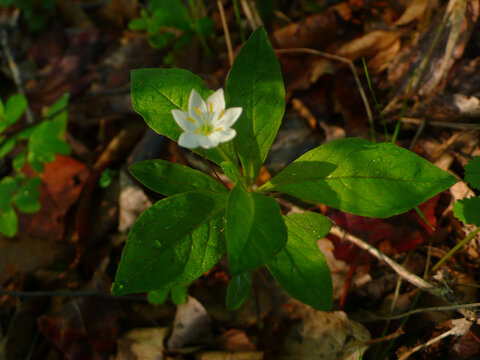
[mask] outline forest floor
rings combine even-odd
[[[479,237],[473,237],[434,272],[431,267],[476,228],[453,217],[452,203],[476,193],[463,181],[465,164],[480,154],[480,0],[310,1],[253,1],[189,1],[192,22],[208,16],[213,33],[199,36],[184,28],[158,27],[144,31],[138,18],[148,13],[148,4],[138,0],[77,1],[67,0],[40,9],[40,1],[20,1],[22,9],[0,6],[1,56],[0,93],[2,100],[17,92],[25,92],[34,121],[40,119],[42,110],[69,92],[67,142],[73,151],[45,165],[40,193],[41,211],[31,215],[19,214],[19,232],[14,238],[0,238],[0,360],[39,359],[111,359],[119,360],[152,359],[250,360],[259,359],[480,359],[480,326],[465,315],[469,308],[430,309],[452,304],[410,283],[409,274],[429,277],[450,291],[458,304],[477,303],[480,256]],[[264,25],[281,64],[286,91],[287,108],[282,125],[259,179],[264,182],[303,153],[326,142],[347,137],[371,139],[373,130],[377,141],[388,141],[399,123],[397,145],[410,149],[460,179],[456,185],[419,206],[434,230],[414,211],[387,219],[373,219],[343,213],[320,204],[313,206],[279,199],[283,212],[314,210],[329,216],[347,235],[331,234],[318,242],[330,266],[334,288],[334,307],[330,313],[315,311],[286,295],[265,270],[255,270],[253,292],[238,311],[228,311],[224,303],[229,276],[225,259],[189,287],[187,302],[177,307],[170,301],[157,306],[148,302],[145,294],[117,297],[109,293],[128,231],[140,213],[162,197],[144,188],[129,175],[128,167],[136,161],[161,158],[209,171],[200,159],[166,138],[153,132],[131,106],[129,72],[136,68],[169,67],[185,68],[200,76],[211,90],[224,86],[232,61],[253,28]],[[380,250],[373,254],[354,245],[348,238],[358,238]],[[12,158],[9,154],[0,163],[0,178],[10,174]],[[400,271],[381,259],[387,256],[401,266]],[[372,84],[369,88],[363,58]],[[414,309],[426,309],[413,314],[402,315]]]

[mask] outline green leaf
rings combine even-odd
[[[1,233],[8,237],[13,237],[17,233],[18,229],[18,219],[15,211],[12,206],[8,206],[8,207],[0,210],[0,233]]]
[[[212,93],[199,77],[186,70],[180,69],[138,69],[131,72],[131,92],[132,104],[135,111],[140,114],[149,126],[158,133],[166,136],[177,142],[179,137],[183,131],[176,123],[171,113],[172,109],[179,109],[184,111],[188,111],[188,102],[191,91],[195,89],[204,100]],[[225,160],[219,153],[217,149],[205,150],[206,157],[219,164]]]
[[[0,158],[2,158],[8,154],[15,146],[16,141],[14,137],[10,137],[12,138],[9,138],[4,142],[0,145]]]
[[[230,273],[236,275],[258,268],[273,259],[276,254],[284,247],[287,240],[287,234],[285,225],[281,214],[279,205],[275,199],[260,194],[248,192],[238,183],[230,193],[228,200],[226,215],[226,228],[227,250]]]
[[[464,222],[467,224],[473,224],[480,227],[480,197],[471,197],[473,198],[461,199],[454,203],[453,208],[454,214],[459,220]]]
[[[145,18],[134,18],[136,19],[132,19],[128,24],[128,28],[133,31],[135,31],[146,30],[147,26],[147,22]]]
[[[4,122],[5,120],[5,109],[3,101],[0,98],[0,123]]]
[[[54,117],[58,120],[52,121],[44,121],[35,127],[29,138],[28,150],[29,152],[27,158],[29,163],[34,170],[39,171],[44,171],[43,163],[52,162],[55,160],[55,154],[68,155],[70,152],[70,148],[68,144],[62,140],[65,132],[65,127],[63,121],[63,116],[60,114]]]
[[[470,183],[471,186],[479,190],[480,190],[480,156],[475,156],[465,167],[465,181]]]
[[[409,210],[448,188],[457,182],[455,178],[414,153],[390,143],[372,143],[363,139],[351,138],[336,140],[311,150],[296,160],[259,189],[262,191],[278,191],[313,203],[322,203],[349,213],[371,217],[384,218],[399,214]]]
[[[156,49],[161,49],[165,47],[169,44],[169,42],[173,40],[173,36],[171,34],[167,33],[157,33],[150,35],[148,39],[150,46],[151,46]]]
[[[64,93],[54,104],[49,107],[44,116],[44,117],[49,119],[54,122],[58,122],[60,136],[65,134],[68,118],[68,112],[67,110],[69,97],[69,93]]]
[[[253,182],[265,160],[279,128],[284,114],[285,106],[285,92],[279,63],[270,43],[265,28],[258,28],[250,37],[236,58],[226,84],[226,95],[227,107],[243,107],[241,116],[234,126],[237,131],[237,135],[234,141],[238,149],[239,155],[246,174],[250,179],[250,184]]]
[[[108,168],[103,171],[102,172],[100,177],[99,182],[100,187],[105,188],[107,188],[111,183],[116,173],[116,171],[112,169]]]
[[[17,154],[14,158],[12,162],[13,168],[16,170],[20,170],[24,165],[26,160],[26,156],[24,152]]]
[[[40,194],[39,187],[41,183],[41,178],[32,178],[27,180],[25,184],[21,185],[18,189],[16,194],[12,198],[12,200],[21,212],[30,214],[36,212],[40,209],[41,205],[38,199]]]
[[[235,276],[231,279],[227,288],[226,303],[226,307],[231,310],[235,310],[241,307],[248,297],[252,284],[252,276],[250,272],[246,272]]]
[[[226,192],[227,190],[222,184],[215,180],[210,176],[202,172],[177,163],[161,160],[147,160],[133,164],[129,170],[134,177],[144,185],[152,190],[167,196],[194,190],[210,190],[214,192]]]
[[[295,214],[284,217],[288,232],[288,240],[285,247],[274,260],[267,264],[268,269],[284,289],[291,295],[297,299],[319,310],[328,311],[332,305],[332,281],[329,269],[325,259],[318,246],[316,241],[328,234],[331,224],[329,219],[317,213],[305,212],[307,213]]]
[[[225,251],[224,234],[224,221],[223,217],[225,209],[226,195],[208,191],[198,190],[175,195],[159,201],[140,215],[130,232],[119,266],[112,292],[119,295],[154,290],[192,282],[216,264]]]
[[[221,162],[220,166],[223,172],[231,181],[235,183],[239,180],[237,174],[235,170],[235,167],[233,163],[228,161],[223,161],[225,162]]]
[[[17,188],[17,183],[14,178],[13,178],[9,176],[6,176],[0,180],[0,211],[9,207],[10,207],[11,197]]]
[[[179,29],[184,30],[189,30],[191,22],[187,9],[181,0],[156,0],[154,4],[151,1],[150,7],[153,12],[153,19],[158,27],[170,27]]]
[[[183,285],[179,285],[174,287],[171,289],[171,298],[173,303],[178,306],[187,302],[188,295],[187,291],[188,287]]]
[[[163,288],[165,289],[153,290],[148,292],[147,299],[150,304],[157,305],[163,304],[167,299],[170,292],[170,288]]]
[[[7,125],[11,125],[17,122],[25,111],[27,105],[27,101],[24,95],[20,94],[17,94],[10,97],[7,101],[5,107],[5,122]]]

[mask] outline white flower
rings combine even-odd
[[[236,107],[225,109],[225,102],[223,89],[219,89],[213,94],[205,102],[193,88],[189,97],[188,112],[177,110],[172,110],[172,114],[176,122],[184,131],[180,136],[178,140],[179,145],[186,148],[193,149],[199,146],[206,149],[217,147],[219,143],[227,142],[231,140],[236,136],[236,131],[230,127],[237,121],[240,116],[242,111],[242,107]]]

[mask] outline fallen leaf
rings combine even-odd
[[[118,340],[117,347],[117,352],[115,360],[163,360],[164,358],[163,354],[164,350],[164,340],[168,333],[168,328],[137,328],[129,331]]]

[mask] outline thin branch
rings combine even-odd
[[[114,299],[122,300],[145,301],[145,297],[141,296],[119,296],[100,292],[96,290],[90,290],[68,291],[18,291],[0,290],[0,296],[12,296],[24,298],[39,297],[92,297]]]
[[[231,41],[230,36],[230,34],[225,14],[223,5],[221,1],[222,0],[217,0],[217,5],[219,10],[222,26],[224,31],[227,48],[230,65],[231,66],[233,65],[234,57]]]

